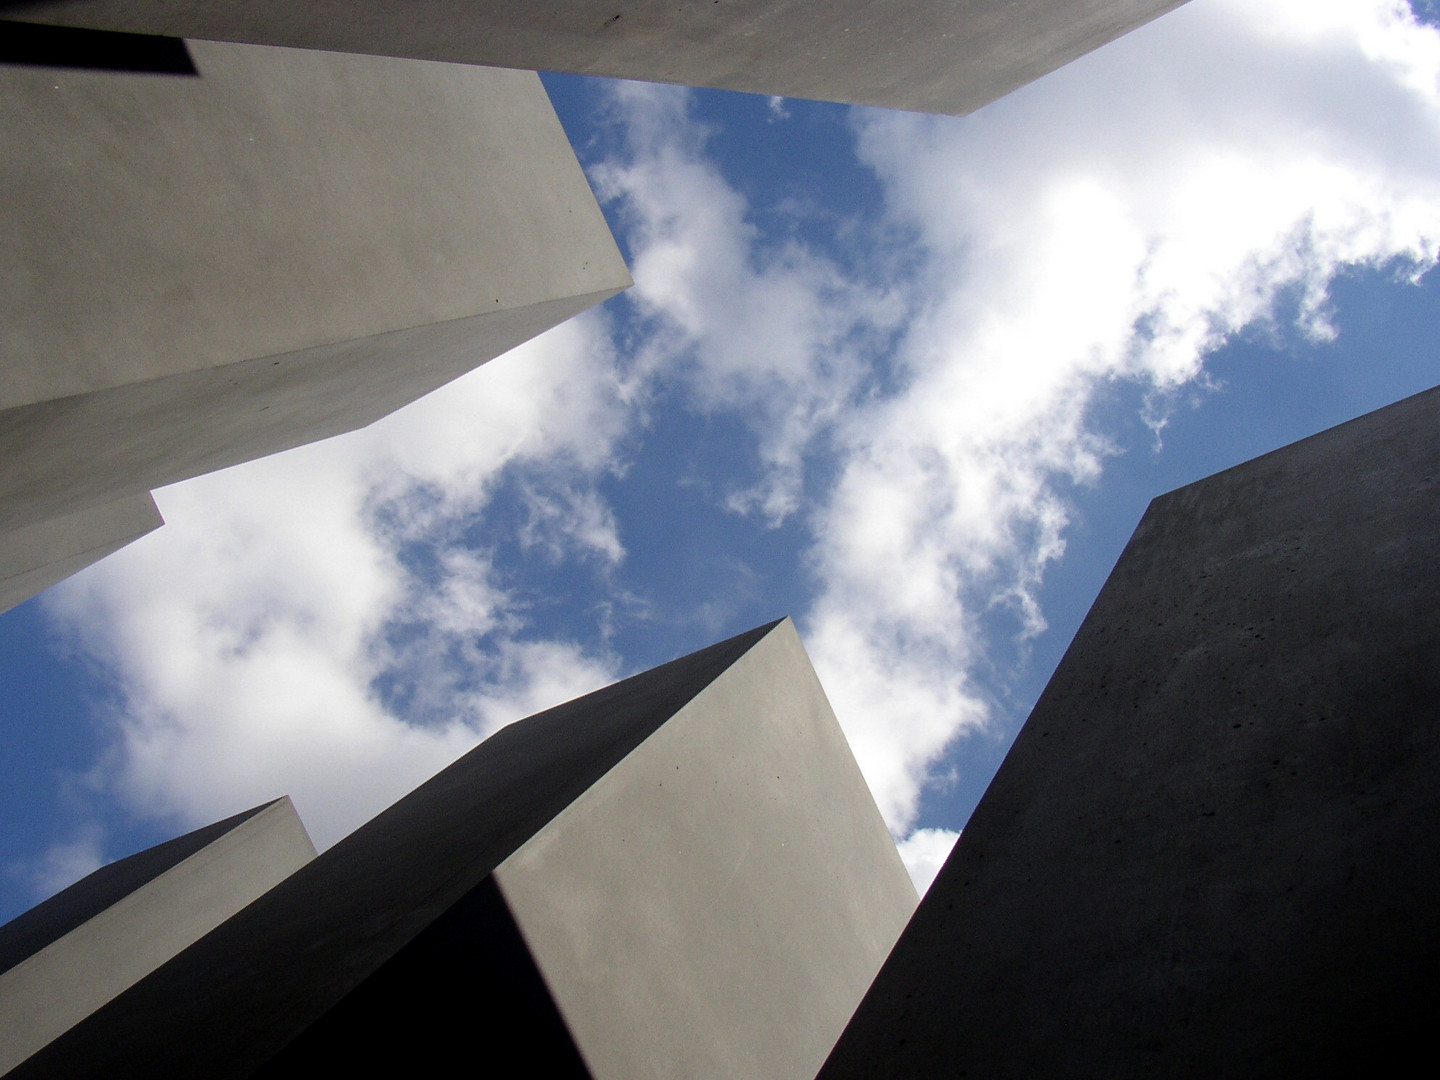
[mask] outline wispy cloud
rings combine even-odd
[[[38,899],[44,899],[65,888],[96,870],[107,861],[105,856],[103,831],[95,824],[85,824],[71,839],[53,845],[37,860],[31,863],[16,860],[6,867],[9,876],[20,879],[27,893]]]
[[[731,506],[776,518],[797,509],[808,455],[824,444],[823,470],[836,478],[805,511],[818,590],[801,623],[809,647],[885,815],[899,835],[914,823],[928,775],[955,737],[986,725],[988,701],[975,675],[988,651],[981,617],[1008,608],[1021,636],[1044,629],[1036,594],[1046,568],[1063,553],[1070,486],[1096,482],[1113,447],[1090,413],[1098,391],[1125,379],[1148,393],[1147,419],[1160,430],[1171,394],[1202,376],[1205,356],[1243,327],[1274,318],[1297,296],[1299,333],[1325,338],[1327,285],[1343,266],[1403,260],[1417,272],[1433,263],[1440,236],[1440,140],[1437,129],[1437,38],[1398,4],[1199,1],[964,120],[873,112],[856,114],[859,156],[883,181],[886,216],[872,232],[877,249],[904,237],[905,254],[884,264],[912,269],[877,286],[813,248],[764,245],[739,194],[725,183],[675,90],[628,88],[621,95],[633,133],[625,156],[600,171],[603,191],[627,210],[640,307],[659,324],[650,346],[687,365],[698,408],[738,410],[756,418],[764,475]]]
[[[592,316],[571,322],[368,430],[171,487],[158,495],[170,525],[54,593],[51,610],[117,677],[120,693],[113,752],[97,765],[97,780],[135,812],[195,823],[289,792],[319,845],[332,842],[503,724],[607,682],[616,675],[614,657],[589,653],[574,641],[527,635],[523,604],[506,587],[487,550],[464,534],[509,470],[520,475],[541,508],[530,532],[558,558],[597,550],[605,562],[623,557],[611,523],[591,490],[597,477],[615,466],[627,408],[602,319]],[[589,511],[557,514],[543,508],[550,504]]]

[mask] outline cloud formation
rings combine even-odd
[[[365,431],[161,491],[168,526],[51,594],[55,616],[115,673],[120,692],[113,750],[96,768],[96,782],[136,812],[198,824],[288,790],[323,847],[502,724],[617,677],[627,663],[583,634],[539,634],[495,544],[476,534],[504,491],[515,509],[510,542],[602,577],[624,565],[628,523],[604,494],[643,445],[650,408],[667,393],[698,417],[727,417],[749,434],[753,467],[716,498],[761,529],[798,521],[808,538],[805,570],[813,587],[800,629],[882,810],[920,880],[932,873],[944,835],[914,828],[948,745],[989,722],[983,668],[997,611],[1021,638],[1043,630],[1038,584],[1063,551],[1071,486],[1098,483],[1114,444],[1093,413],[1098,394],[1122,381],[1143,390],[1157,432],[1174,392],[1203,378],[1205,356],[1244,326],[1285,317],[1314,339],[1327,336],[1326,287],[1345,266],[1400,263],[1413,274],[1434,263],[1440,238],[1440,37],[1392,0],[1198,0],[964,120],[855,111],[857,160],[880,180],[879,218],[836,226],[869,240],[865,260],[759,228],[756,210],[718,168],[684,90],[617,84],[612,100],[616,139],[591,172],[631,248],[636,286],[615,317],[584,316]]]
[[[1434,263],[1440,236],[1440,142],[1437,121],[1438,36],[1397,3],[1200,0],[963,120],[882,112],[857,112],[858,157],[882,180],[886,216],[874,231],[874,245],[904,244],[903,256],[880,260],[910,270],[879,287],[847,274],[821,250],[759,245],[738,195],[724,184],[669,90],[625,91],[636,131],[625,165],[602,171],[605,192],[630,208],[639,306],[679,339],[701,408],[752,410],[763,418],[765,513],[793,512],[805,455],[824,440],[835,481],[806,512],[818,591],[801,624],[809,648],[885,815],[899,836],[915,822],[926,781],[955,737],[986,725],[988,700],[975,678],[988,646],[980,620],[998,609],[1014,612],[1016,634],[1033,635],[1045,627],[1035,596],[1046,567],[1063,554],[1069,486],[1097,482],[1113,445],[1091,416],[1098,392],[1125,380],[1147,391],[1147,419],[1159,431],[1173,392],[1201,377],[1205,356],[1241,329],[1294,307],[1296,330],[1316,340],[1327,337],[1326,288],[1342,267],[1400,262],[1414,275]]]
[[[623,556],[611,519],[593,500],[593,478],[613,466],[626,408],[609,356],[604,320],[594,315],[573,321],[364,431],[177,485],[157,494],[168,526],[52,594],[52,610],[84,647],[117,674],[120,694],[112,753],[98,765],[96,779],[135,812],[197,824],[289,792],[318,845],[331,843],[507,722],[604,684],[615,676],[614,658],[590,653],[572,641],[526,636],[522,604],[506,587],[487,550],[465,540],[465,524],[483,511],[507,470],[518,471],[541,510],[524,526],[533,543],[611,563]]]

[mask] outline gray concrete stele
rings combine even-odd
[[[321,1074],[441,1075],[468,1055],[515,1046],[530,1075],[615,1080],[694,1076],[811,1080],[914,909],[916,893],[790,622],[785,619],[508,726],[19,1067],[13,1077],[310,1077]]]
[[[10,14],[30,21],[188,38],[236,41],[517,68],[563,71],[912,110],[964,115],[1180,5],[1184,0],[735,0],[689,3],[666,0],[567,0],[563,3],[536,3],[531,0],[414,0],[399,6],[377,0],[309,0],[303,7],[281,0],[31,0]]]
[[[1424,1070],[1440,1005],[1440,453],[1440,387],[1155,499],[920,908],[821,1074],[822,1079],[973,1077],[1348,1077]]]
[[[146,494],[153,488],[366,425],[628,286],[629,272],[535,73],[227,43],[191,42],[196,75],[0,64],[0,372],[0,605],[8,606],[159,523]]]
[[[289,799],[284,797],[101,868],[0,928],[0,1074],[5,1074],[161,966],[315,857],[315,850]]]

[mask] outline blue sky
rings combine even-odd
[[[636,276],[635,289],[367,430],[157,492],[168,526],[48,594],[1,616],[0,920],[106,859],[286,792],[324,847],[504,723],[784,613],[794,616],[893,834],[922,880],[967,817],[1151,496],[1440,382],[1440,274],[1428,273],[1440,244],[1440,34],[1386,0],[1194,0],[1184,8],[963,120],[556,76],[545,82]]]

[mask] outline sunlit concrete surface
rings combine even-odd
[[[918,902],[912,885],[793,627],[788,620],[774,629],[641,745],[496,869],[495,878],[593,1075],[599,1077],[757,1077],[811,1080]]]
[[[630,277],[537,76],[532,73],[258,46],[197,42],[190,45],[197,76],[0,65],[0,272],[7,286],[0,293],[0,548],[10,530],[66,518],[188,477],[363,426],[626,287]],[[61,543],[79,551],[89,542],[78,534]]]
[[[398,5],[371,0],[320,0],[302,5],[276,0],[44,0],[12,6],[9,17],[180,37],[241,41],[638,79],[959,115],[967,113],[1172,9],[1184,0],[722,0],[682,4],[668,0],[569,0],[563,3],[536,3],[531,0],[424,0]]]

